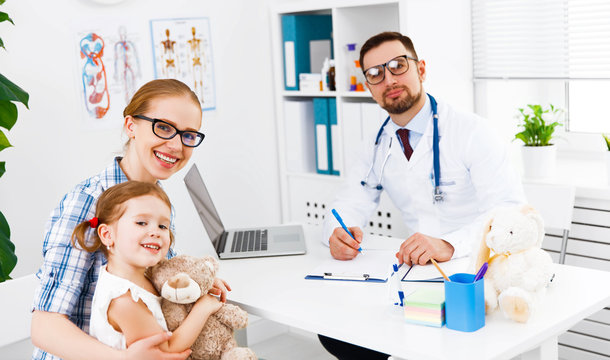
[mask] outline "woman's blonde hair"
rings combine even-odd
[[[89,252],[93,252],[100,250],[107,258],[108,252],[106,248],[102,243],[97,233],[97,228],[98,224],[110,224],[116,221],[125,213],[126,209],[123,205],[128,200],[142,196],[149,195],[155,196],[161,200],[171,209],[171,203],[166,193],[156,184],[137,181],[127,181],[112,187],[103,192],[97,202],[95,216],[97,219],[93,233],[89,241],[86,241],[86,233],[92,227],[90,221],[88,220],[77,225],[72,234],[71,239],[73,247],[77,244],[83,249]],[[174,241],[173,234],[170,229],[170,235],[171,245]]]

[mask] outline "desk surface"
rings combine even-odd
[[[404,323],[402,309],[389,304],[386,283],[370,283],[360,282],[304,279],[305,274],[330,256],[327,248],[319,240],[319,229],[306,227],[307,255],[233,260],[221,260],[219,276],[228,281],[233,289],[229,295],[229,300],[252,314],[307,331],[317,333],[404,358],[429,359],[502,359],[514,357],[537,346],[550,337],[559,335],[584,318],[610,304],[610,272],[600,271],[564,265],[555,265],[556,277],[543,302],[527,324],[519,324],[506,319],[498,311],[486,317],[486,326],[474,333],[463,333],[445,328],[441,329]],[[413,285],[404,284],[406,292]]]

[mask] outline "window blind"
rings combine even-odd
[[[475,79],[513,78],[538,79],[610,79],[610,9],[610,0],[472,0],[473,71]]]

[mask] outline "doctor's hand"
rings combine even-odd
[[[218,278],[215,278],[214,281],[212,289],[210,289],[209,293],[218,296],[220,296],[220,301],[224,303],[226,300],[227,295],[228,291],[231,291],[231,287],[229,286],[227,282],[222,279]]]
[[[342,227],[336,227],[329,239],[329,245],[331,254],[335,259],[342,260],[350,260],[354,258],[359,254],[358,249],[362,240],[363,235],[362,230],[358,227],[351,227],[347,229],[355,236],[355,241]]]
[[[454,247],[444,240],[419,233],[415,233],[401,244],[400,249],[396,256],[400,264],[405,263],[410,266],[415,264],[424,265],[432,258],[439,262],[447,261],[450,260],[454,252]]]

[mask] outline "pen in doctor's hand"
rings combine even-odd
[[[349,234],[352,239],[356,240],[352,233],[350,232],[344,223],[342,219],[338,213],[335,209],[332,209],[331,211],[334,216],[337,220],[343,229]],[[360,246],[357,250],[360,252],[362,252],[362,248]]]

